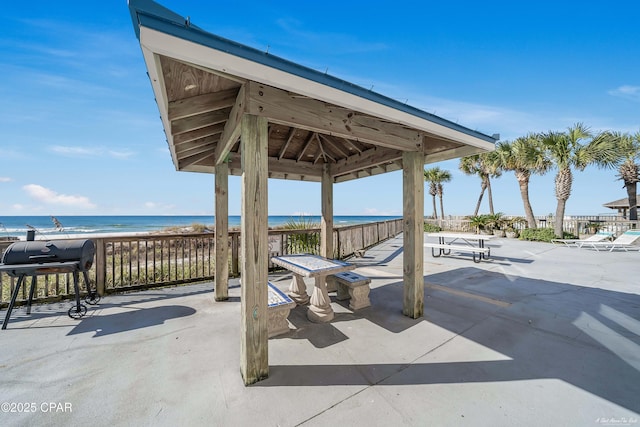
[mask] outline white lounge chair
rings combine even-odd
[[[613,237],[613,233],[609,232],[604,232],[600,231],[595,234],[585,239],[552,239],[551,242],[555,244],[558,243],[562,243],[566,246],[573,247],[580,247],[583,243],[588,242],[586,243],[593,242],[599,242],[609,240]]]
[[[632,250],[636,250],[640,251],[640,246],[634,243],[640,239],[640,230],[628,230],[612,241],[608,242],[603,241],[597,242],[584,242],[578,247],[583,248],[592,248],[598,251],[602,250],[611,251],[618,249],[622,249],[626,251]]]

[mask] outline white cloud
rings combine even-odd
[[[111,150],[107,150],[101,147],[92,147],[70,146],[53,146],[49,150],[61,155],[73,157],[98,157],[107,156],[119,159],[125,159],[134,155],[136,153],[126,150],[121,151]]]
[[[28,184],[22,188],[27,192],[29,196],[37,200],[48,204],[70,206],[86,209],[92,209],[96,207],[96,205],[90,201],[90,199],[84,196],[70,195],[60,194],[52,190],[36,184]]]
[[[113,151],[111,150],[107,152],[108,155],[114,158],[122,159],[126,159],[133,156],[136,153],[127,150],[125,151]]]
[[[12,179],[8,177],[1,177],[0,175],[0,182],[8,182],[12,181]]]
[[[408,101],[411,105],[450,121],[486,134],[500,133],[502,139],[512,139],[532,131],[544,131],[555,124],[544,118],[525,112],[498,106],[473,103],[433,97],[421,97]]]
[[[608,91],[609,95],[620,97],[636,101],[640,101],[640,86],[623,85],[615,89]]]
[[[52,151],[59,154],[73,156],[95,156],[100,154],[100,149],[92,148],[81,147],[61,146],[54,146],[49,149]]]

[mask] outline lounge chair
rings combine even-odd
[[[592,248],[600,251],[601,249],[609,251],[613,251],[617,249],[622,249],[626,251],[631,250],[636,250],[640,251],[640,246],[635,244],[636,241],[640,240],[640,230],[628,230],[612,241],[608,242],[603,241],[597,242],[585,242],[579,245],[580,248]]]
[[[613,233],[609,232],[597,232],[597,233],[585,239],[552,239],[551,242],[555,244],[558,243],[562,243],[566,246],[571,247],[580,247],[583,243],[596,242],[601,242],[607,240],[609,240],[613,237]]]

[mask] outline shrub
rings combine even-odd
[[[320,235],[318,232],[305,232],[307,233],[293,234],[288,235],[287,240],[287,247],[288,253],[297,253],[302,252],[315,254],[319,253]],[[283,227],[285,230],[309,230],[316,229],[320,226],[310,218],[302,216],[297,220],[291,217]]]
[[[442,231],[442,228],[436,225],[429,223],[424,223],[424,231],[427,232],[438,232]]]
[[[528,228],[520,232],[520,240],[536,241],[551,242],[551,240],[556,238],[553,228],[538,228],[536,229]],[[573,239],[578,238],[571,233],[565,232],[563,238],[568,239]]]

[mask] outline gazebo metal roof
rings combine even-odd
[[[331,164],[332,181],[339,182],[402,169],[402,152],[421,148],[427,163],[465,156],[494,149],[495,138],[468,128],[340,79],[204,31],[184,18],[150,0],[130,0],[130,8],[135,30],[141,45],[174,164],[177,170],[214,173],[216,164],[228,161],[230,175],[241,174],[238,137],[234,131],[241,109],[269,119],[268,149],[269,163],[269,177],[310,181],[320,181],[323,164]]]

